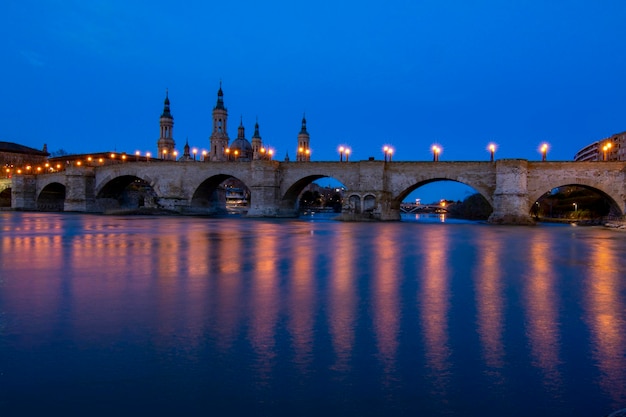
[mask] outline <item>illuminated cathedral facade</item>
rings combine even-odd
[[[220,87],[217,93],[217,102],[212,112],[212,128],[209,140],[209,150],[197,155],[197,149],[191,152],[187,141],[182,156],[177,155],[173,133],[174,119],[170,110],[170,103],[167,90],[164,104],[164,108],[160,118],[160,136],[157,142],[159,158],[166,160],[195,161],[196,160],[207,161],[247,161],[267,159],[272,159],[274,151],[263,144],[259,131],[258,120],[255,124],[255,129],[250,142],[246,137],[242,118],[237,131],[237,136],[231,143],[228,133],[228,111],[224,104],[223,92],[220,82]],[[306,118],[303,116],[301,129],[297,137],[296,161],[310,161],[310,137],[306,127]],[[289,161],[288,154],[284,160]]]

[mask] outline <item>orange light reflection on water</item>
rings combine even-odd
[[[557,249],[552,246],[553,237],[537,231],[531,238],[527,261],[528,265],[528,273],[525,279],[524,288],[527,320],[526,331],[530,347],[533,365],[542,370],[544,377],[543,383],[548,388],[555,390],[562,388],[562,379],[559,369],[560,360],[559,355],[560,345],[559,322],[558,312],[559,300],[555,279],[556,275],[553,269],[553,255]]]
[[[304,373],[312,361],[314,316],[316,296],[315,277],[322,261],[318,257],[319,255],[314,244],[312,244],[315,225],[302,223],[298,225],[299,230],[292,239],[292,253],[290,257],[293,262],[293,268],[290,272],[289,276],[287,305],[288,327],[290,333],[295,354],[294,364]]]
[[[449,320],[448,315],[450,307],[450,278],[448,254],[450,244],[448,234],[448,229],[444,227],[437,227],[429,230],[424,229],[422,240],[428,242],[428,249],[425,253],[424,264],[420,276],[421,285],[419,296],[421,324],[425,342],[425,357],[427,365],[432,370],[433,385],[439,390],[438,395],[442,395],[447,387],[451,365],[450,360],[451,350],[449,346]]]
[[[279,301],[279,277],[277,264],[278,254],[278,236],[271,224],[259,223],[254,225],[257,238],[253,245],[253,263],[258,271],[253,276],[250,290],[253,295],[250,299],[250,319],[249,338],[256,355],[256,365],[261,381],[267,381],[271,373],[276,355],[275,340],[276,324],[280,308]],[[242,304],[239,308],[246,308]]]
[[[356,305],[355,270],[354,266],[357,243],[349,231],[352,226],[348,224],[343,227],[341,232],[334,240],[334,262],[332,266],[333,272],[330,277],[329,290],[329,328],[335,353],[336,360],[334,368],[339,371],[345,372],[349,371],[349,362],[354,344],[355,309]]]
[[[620,274],[616,267],[619,263],[615,253],[614,242],[608,240],[593,246],[590,256],[592,274],[587,279],[585,307],[588,311],[588,325],[591,331],[593,346],[592,355],[597,364],[600,371],[599,384],[614,402],[613,407],[618,408],[626,404],[626,342],[623,331],[626,327],[626,307],[620,300],[620,291],[624,291],[624,276]]]
[[[376,272],[373,283],[374,323],[374,328],[380,360],[383,364],[385,375],[390,376],[395,370],[398,345],[398,336],[400,321],[400,310],[398,289],[400,276],[398,272],[399,256],[398,250],[401,246],[394,239],[395,235],[392,229],[383,227],[378,229],[378,233],[374,242]]]
[[[501,241],[481,239],[477,243],[479,257],[475,274],[477,318],[478,332],[486,365],[494,371],[502,369],[504,365],[503,327],[504,323],[503,313],[504,307],[502,283],[503,275],[500,257],[502,252]]]

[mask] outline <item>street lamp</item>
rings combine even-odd
[[[542,155],[542,161],[546,161],[547,160],[547,156],[548,144],[544,143],[543,143],[540,148],[540,151]]]
[[[383,147],[384,157],[384,161],[387,162],[387,161],[391,162],[392,158],[392,155],[394,151],[390,146],[385,146]]]
[[[206,161],[207,154],[208,154],[206,150],[203,150],[202,153],[202,160],[205,161]]]
[[[438,145],[434,145],[432,146],[433,158],[433,162],[438,162],[439,160],[439,155],[442,149]]]
[[[338,148],[340,155],[340,162],[344,161],[343,160],[343,156],[345,149],[343,146],[341,146]]]
[[[494,162],[494,159],[496,147],[495,144],[491,143],[490,145],[489,143],[488,149],[490,152],[490,161],[493,162]]]
[[[135,158],[136,156],[135,160],[138,161],[140,156],[140,151],[137,150],[135,153]]]
[[[578,207],[577,203],[573,203],[573,204],[575,211],[576,213],[578,208]]]
[[[607,157],[607,153],[609,152],[612,147],[612,143],[610,142],[607,142],[603,148],[604,156],[604,160],[607,161],[610,159]]]
[[[351,150],[348,148],[345,149],[346,162],[350,161],[349,160],[349,157]]]
[[[195,147],[192,151],[194,157],[194,161],[196,161],[196,156],[198,151]]]

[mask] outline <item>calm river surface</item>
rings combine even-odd
[[[232,218],[138,217],[0,212],[0,416],[49,415],[368,416],[603,416],[626,405],[626,233],[603,229],[565,226],[510,227],[476,224],[344,223],[306,219],[274,221]]]

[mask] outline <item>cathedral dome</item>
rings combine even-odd
[[[235,155],[233,154],[236,149],[238,152],[238,159],[246,159],[251,160],[253,156],[253,152],[252,147],[250,143],[247,139],[241,137],[237,137],[232,143],[230,147],[231,154]]]

